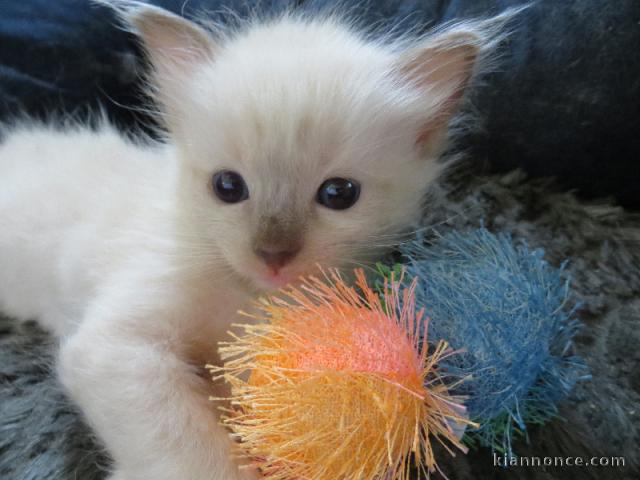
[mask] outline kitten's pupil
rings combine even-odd
[[[224,170],[214,174],[212,178],[212,185],[215,193],[219,199],[226,203],[237,203],[247,199],[249,196],[248,188],[242,176],[236,172],[228,170]]]
[[[351,207],[357,202],[360,192],[360,186],[356,181],[343,178],[330,178],[323,182],[318,190],[317,197],[317,201],[328,208],[338,210],[343,210]]]

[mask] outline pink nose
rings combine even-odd
[[[290,262],[298,253],[300,249],[299,248],[293,249],[285,249],[269,247],[263,247],[261,248],[257,248],[255,252],[257,256],[261,258],[266,264],[269,267],[276,272]]]

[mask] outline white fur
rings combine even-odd
[[[253,477],[255,472],[237,469],[229,454],[229,439],[217,422],[215,407],[207,400],[213,389],[201,370],[206,362],[216,362],[216,342],[223,337],[239,308],[247,309],[255,294],[313,271],[316,265],[353,267],[390,242],[418,216],[422,195],[440,170],[435,161],[452,108],[446,101],[465,84],[473,65],[476,35],[445,32],[400,54],[395,47],[369,43],[331,18],[314,21],[286,17],[254,25],[215,43],[202,29],[154,8],[128,9],[125,15],[145,41],[156,71],[152,81],[171,135],[165,144],[132,144],[105,124],[96,131],[80,127],[21,126],[9,131],[0,151],[0,310],[19,318],[34,318],[61,338],[59,377],[115,460],[114,480],[215,480]],[[251,247],[261,228],[282,218],[295,223],[305,245],[297,257],[274,280]],[[321,181],[334,176],[354,178],[362,184],[361,199],[349,210],[331,211],[314,201]],[[210,192],[210,175],[223,168],[235,169],[246,178],[251,198],[239,204],[225,205]]]

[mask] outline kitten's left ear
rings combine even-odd
[[[420,45],[402,54],[398,62],[399,70],[406,80],[421,91],[424,99],[424,112],[427,118],[416,141],[426,148],[437,147],[446,132],[446,128],[457,109],[464,92],[473,74],[478,57],[483,45],[482,36],[472,30],[452,29],[426,40]]]

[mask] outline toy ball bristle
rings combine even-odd
[[[512,454],[512,438],[526,433],[526,424],[541,424],[556,415],[558,402],[567,396],[576,382],[588,376],[584,363],[571,353],[572,340],[580,325],[570,308],[568,278],[563,268],[555,269],[544,260],[543,250],[531,250],[524,243],[517,244],[506,234],[493,234],[484,228],[466,233],[455,232],[444,236],[435,244],[427,247],[420,240],[406,245],[404,251],[411,261],[406,271],[422,280],[416,292],[416,300],[427,308],[431,318],[429,334],[432,339],[446,338],[454,349],[464,349],[463,353],[446,359],[440,366],[442,370],[455,375],[472,375],[472,379],[460,385],[456,393],[469,397],[466,404],[470,418],[480,424],[480,429],[467,429],[467,441]]]
[[[426,321],[421,312],[416,312],[413,299],[415,283],[403,290],[395,279],[388,282],[383,302],[367,285],[362,271],[356,271],[358,289],[346,285],[336,272],[329,272],[324,280],[310,278],[298,289],[287,289],[285,298],[271,298],[260,303],[261,313],[255,317],[263,323],[241,326],[244,332],[220,347],[224,367],[210,367],[215,381],[223,377],[231,386],[231,408],[224,410],[223,421],[237,437],[243,454],[252,460],[267,479],[408,479],[412,453],[419,471],[429,473],[438,469],[430,441],[435,437],[451,451],[452,447],[465,450],[451,425],[468,423],[458,399],[449,395],[448,389],[436,369],[437,362],[449,353],[443,341],[431,350],[421,335]]]

